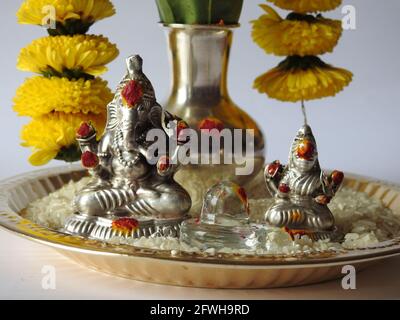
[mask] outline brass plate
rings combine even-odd
[[[32,172],[12,178],[0,183],[0,226],[13,233],[52,247],[69,258],[90,268],[110,274],[137,280],[171,285],[212,288],[265,288],[295,286],[331,280],[342,276],[341,271],[343,266],[350,264],[361,270],[378,261],[400,254],[400,237],[381,243],[375,247],[361,250],[353,250],[342,253],[323,253],[308,255],[284,256],[250,256],[221,254],[214,256],[182,253],[172,256],[170,251],[143,249],[123,245],[118,246],[71,236],[42,227],[25,219],[19,214],[29,203],[58,189],[70,180],[79,180],[85,173],[79,166],[65,166]],[[345,181],[346,186],[358,191],[366,192],[369,196],[380,200],[396,214],[400,215],[400,187],[360,177],[352,177]]]

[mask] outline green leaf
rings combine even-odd
[[[171,23],[194,24],[218,24],[222,19],[226,25],[237,24],[239,20],[243,5],[243,0],[156,0],[156,2],[162,22],[169,24]]]
[[[70,145],[72,146],[62,148],[54,159],[59,160],[67,162],[75,162],[80,160],[81,156],[81,151],[77,145]]]
[[[169,24],[174,23],[175,19],[173,11],[169,4],[167,0],[156,0],[157,6],[159,13],[161,21]]]
[[[67,35],[86,34],[91,26],[92,26],[94,22],[92,21],[85,21],[78,19],[69,19],[64,22],[65,23],[57,22],[56,23],[56,28],[54,29],[47,29],[49,36]]]
[[[41,71],[41,73],[44,77],[49,78],[53,77],[66,78],[70,80],[84,78],[82,79],[89,80],[93,80],[95,77],[92,75],[83,72],[81,68],[74,69],[70,69],[64,68],[62,72],[59,72],[49,66],[48,65],[46,69]]]

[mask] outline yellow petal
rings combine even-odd
[[[96,67],[91,67],[86,69],[86,73],[91,75],[96,76],[100,75],[104,73],[108,70],[108,68],[104,66],[98,66]]]
[[[268,16],[271,20],[278,21],[278,22],[282,20],[281,16],[271,7],[265,4],[260,4],[262,5],[258,5],[266,12],[267,12]]]
[[[57,150],[40,150],[35,152],[29,157],[29,161],[32,165],[37,166],[39,166],[47,164],[48,162],[52,160],[57,156],[58,152]]]
[[[77,13],[72,12],[69,12],[63,17],[62,21],[65,21],[69,19],[75,19],[79,20],[81,18],[79,14]]]

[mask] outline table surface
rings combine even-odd
[[[217,290],[175,287],[144,283],[120,278],[107,275],[87,269],[69,260],[51,248],[20,237],[0,229],[0,299],[146,299],[150,300],[157,299],[314,299],[400,299],[400,257],[390,258],[358,274],[356,284],[357,290],[343,290],[341,284],[341,279],[321,284],[301,287],[278,289],[248,290]],[[44,272],[47,266],[54,267],[56,288],[47,290],[42,287]]]

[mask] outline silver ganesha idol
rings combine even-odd
[[[187,127],[184,122],[166,111],[157,103],[153,86],[142,71],[142,59],[138,56],[132,56],[127,59],[127,73],[117,87],[114,99],[107,107],[108,117],[105,132],[100,141],[96,140],[96,132],[90,124],[84,123],[77,132],[78,140],[82,153],[82,163],[88,170],[91,176],[91,181],[75,198],[73,203],[76,214],[67,220],[64,229],[66,233],[102,240],[106,240],[116,236],[130,237],[153,236],[178,236],[181,222],[186,219],[191,206],[190,196],[174,179],[174,175],[178,168],[177,161],[173,161],[182,142],[177,137],[176,128]],[[176,140],[174,153],[155,154],[153,149],[150,153],[151,142],[146,139],[148,132],[155,128],[164,135],[167,141]]]

